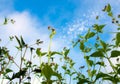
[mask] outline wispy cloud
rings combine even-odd
[[[49,31],[47,30],[47,26],[49,25],[43,25],[42,20],[40,20],[36,17],[32,15],[29,11],[25,11],[19,12],[15,10],[14,9],[13,5],[13,1],[7,0],[0,0],[0,18],[1,22],[3,21],[5,16],[7,16],[7,17],[15,20],[16,21],[15,24],[9,24],[4,26],[0,26],[0,38],[2,38],[3,42],[7,42],[6,41],[10,35],[15,35],[19,36],[21,35],[24,37],[25,41],[31,44],[32,43],[37,39],[40,39],[44,41],[43,45],[41,45],[43,51],[46,51],[48,47],[49,41]],[[52,50],[60,50],[65,46],[71,46],[71,45],[70,41],[77,38],[77,35],[85,32],[95,21],[94,18],[95,20],[96,15],[100,14],[102,18],[106,18],[104,17],[103,17],[100,11],[101,11],[105,4],[106,5],[107,3],[111,3],[113,7],[114,10],[116,8],[114,7],[119,7],[118,5],[120,4],[120,0],[115,1],[113,0],[103,0],[105,1],[97,0],[90,0],[92,1],[86,0],[82,1],[82,5],[81,3],[80,5],[81,1],[79,0],[73,0],[73,3],[75,3],[77,10],[76,8],[72,15],[74,15],[71,21],[67,23],[67,26],[59,27],[64,29],[57,29],[58,31],[56,32],[61,32],[60,35],[60,36],[54,38],[53,41],[52,46]],[[70,56],[78,56],[75,58],[79,57],[79,56],[77,52],[79,52],[75,50],[74,52],[74,49]],[[51,13],[55,13],[57,9],[56,8],[53,10],[51,10]],[[65,16],[62,17],[64,18],[68,18],[67,15]],[[117,8],[118,12],[120,8]],[[68,12],[68,16],[69,14],[71,12]],[[49,17],[49,14],[46,16]],[[50,23],[51,24],[50,22],[46,22],[46,23]],[[50,21],[48,20],[47,20],[45,21]],[[64,15],[63,12],[62,14]],[[60,19],[62,16],[61,14],[61,16]],[[48,19],[47,17],[46,19]],[[59,38],[60,37],[62,38]]]

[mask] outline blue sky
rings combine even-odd
[[[105,14],[101,11],[105,5],[109,3],[112,5],[114,13],[117,14],[119,14],[120,13],[120,9],[119,4],[120,4],[120,0],[75,0],[0,0],[0,22],[2,23],[4,19],[4,17],[6,17],[14,19],[16,22],[14,25],[10,24],[1,27],[0,34],[0,38],[2,38],[4,42],[9,35],[23,35],[23,36],[28,43],[33,43],[34,41],[35,40],[39,38],[44,41],[45,41],[44,45],[39,47],[44,47],[43,51],[44,50],[47,50],[47,48],[49,41],[49,33],[47,29],[48,26],[51,26],[55,28],[57,32],[57,33],[53,41],[52,49],[55,50],[60,50],[65,46],[71,47],[69,45],[73,39],[76,39],[78,34],[82,34],[83,33],[97,21],[95,19],[97,15],[100,15],[101,20],[96,23],[98,23],[102,23],[111,24],[110,20],[107,16],[106,14]],[[80,64],[84,64],[83,60],[82,62],[81,60],[80,53],[78,53],[78,49],[73,49],[70,56],[73,56],[70,58],[75,58],[72,60],[77,60]],[[111,26],[109,24],[106,28],[106,30],[110,30]],[[112,27],[114,27],[113,29],[114,31],[115,26]]]
[[[96,15],[100,15],[100,21],[96,22],[98,23],[102,23],[102,22],[110,24],[108,21],[109,19],[106,14],[105,14],[101,11],[106,4],[110,3],[112,6],[114,10],[113,10],[117,15],[120,11],[120,7],[119,9],[118,7],[120,3],[120,0],[115,1],[113,0],[0,0],[0,21],[1,23],[4,19],[4,17],[12,18],[17,22],[13,25],[9,24],[5,26],[5,28],[2,27],[0,32],[1,34],[0,36],[3,40],[4,41],[7,39],[1,37],[7,37],[10,35],[23,35],[23,36],[26,40],[28,43],[32,43],[35,40],[39,38],[46,42],[43,44],[45,45],[41,46],[45,48],[42,50],[47,50],[47,48],[49,41],[48,42],[49,37],[49,33],[47,29],[48,26],[51,26],[55,28],[57,32],[53,42],[52,49],[55,50],[61,49],[65,46],[71,47],[70,46],[72,40],[77,38],[77,35],[83,33],[97,21],[95,19]],[[73,53],[71,54],[76,56],[76,58],[72,57],[75,59],[76,59],[81,56],[80,55],[75,53],[79,51],[75,49],[71,52]],[[110,25],[108,25],[106,29],[106,30],[110,30]],[[79,61],[81,58],[78,60]]]
[[[83,14],[89,12],[90,10],[92,11],[100,9],[101,6],[99,5],[97,6],[98,3],[96,4],[96,0],[92,0],[89,2],[86,0],[83,1],[79,0],[49,0],[51,1],[45,0],[35,0],[37,1],[31,0],[24,0],[18,1],[20,0],[14,0],[14,9],[18,11],[22,11],[21,12],[25,10],[29,11],[31,15],[37,16],[41,21],[42,19],[43,24],[45,24],[46,25],[51,23],[53,25],[58,27],[60,26],[64,26],[65,24],[70,22],[79,17],[82,17]]]
[[[91,18],[92,17],[88,18],[86,17],[92,15],[92,12],[97,13],[99,14],[102,9],[107,3],[110,3],[115,6],[117,5],[115,4],[120,5],[117,2],[117,1],[120,2],[119,0],[117,0],[115,3],[114,0],[89,0],[91,1],[87,0],[48,0],[50,1],[46,0],[11,0],[13,1],[9,0],[1,0],[1,5],[2,3],[3,7],[0,7],[0,8],[3,12],[3,10],[10,11],[8,10],[12,11],[16,11],[21,12],[25,11],[29,12],[31,16],[37,17],[38,20],[41,21],[41,24],[46,25],[51,25],[57,28],[61,28],[61,26],[67,26],[67,24],[69,24],[73,23],[73,21],[80,19],[86,20],[91,19],[95,19],[95,16]]]
[[[72,19],[73,19],[74,13],[75,8],[76,10],[76,5],[70,1],[66,0],[60,0],[62,1],[56,0],[50,0],[52,1],[44,0],[38,0],[34,1],[34,0],[29,1],[25,0],[27,1],[21,0],[23,1],[20,1],[24,3],[20,3],[19,1],[15,1],[15,6],[14,4],[15,9],[19,11],[28,10],[31,14],[35,15],[41,19],[42,19],[43,23],[44,22],[43,24],[49,21],[53,24],[53,23],[59,25],[61,25]]]
[[[115,2],[112,0],[89,0],[91,1],[87,0],[82,1],[84,0],[48,0],[50,1],[46,0],[20,0],[22,1],[17,0],[13,0],[13,6],[14,10],[20,11],[21,12],[25,10],[29,11],[31,15],[37,16],[39,19],[43,21],[43,24],[45,24],[49,22],[54,25],[57,26],[65,25],[65,23],[68,23],[79,17],[82,17],[84,13],[85,14],[89,14],[94,11],[95,12],[99,11],[100,12],[104,6],[105,5],[109,3],[113,4],[116,3],[117,5],[117,1]],[[119,0],[118,1],[119,3]]]

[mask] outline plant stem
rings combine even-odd
[[[27,46],[22,57],[22,50],[21,53],[21,60],[20,69],[22,69],[23,58],[24,58],[27,50]]]
[[[22,69],[23,58],[25,57],[25,55],[27,50],[27,46],[26,46],[23,56],[22,55],[22,49],[21,52],[21,58],[20,69],[20,73]],[[19,84],[21,83],[22,78],[20,76],[19,80]]]
[[[108,53],[105,53],[108,61],[109,62],[111,67],[112,67],[113,71],[116,72],[115,68],[107,54]]]
[[[116,72],[115,68],[110,59],[108,58],[107,57],[108,63],[109,61],[111,68],[112,66],[113,71]]]
[[[19,71],[21,72],[22,66],[22,60],[23,62],[22,53],[22,48],[21,50],[21,58],[20,69]],[[21,77],[21,75],[19,79],[19,84],[21,84],[21,79],[22,81]]]
[[[13,63],[20,69],[19,65],[12,59]]]
[[[90,67],[86,59],[85,60],[87,64],[88,70],[90,70]],[[91,76],[90,78],[89,73],[88,71],[88,76],[91,80]],[[83,52],[84,54],[84,58],[86,56],[85,52]]]
[[[39,57],[40,61],[40,67],[42,62],[41,61],[41,56]]]
[[[48,48],[48,64],[50,64],[50,50],[52,42],[52,38],[50,38],[50,42]]]

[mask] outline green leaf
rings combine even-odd
[[[68,56],[68,55],[70,51],[70,49],[66,49],[65,47],[64,51],[64,55],[65,57]]]
[[[104,62],[97,62],[96,64],[103,66],[105,66]]]
[[[21,42],[20,41],[16,35],[15,37],[18,43],[20,48],[22,48]]]
[[[88,38],[90,38],[94,36],[96,34],[94,32],[90,32],[88,36]]]
[[[117,73],[120,74],[120,68],[118,68]]]
[[[46,55],[48,53],[46,52],[42,52],[41,55],[42,56]]]
[[[84,42],[82,40],[80,43],[80,50],[83,51],[84,51],[85,45],[84,47]]]
[[[45,64],[42,70],[42,74],[47,78],[45,79],[50,80],[52,76],[55,76],[59,78],[57,79],[61,79],[62,78],[61,75],[56,72],[54,72],[50,65],[46,64],[46,66]]]
[[[101,31],[105,26],[106,25],[99,25],[99,31]]]
[[[86,84],[84,83],[90,84],[90,81],[87,79],[85,79],[79,78],[79,80],[77,84]]]
[[[18,72],[13,74],[12,77],[11,81],[12,80],[16,78],[20,78],[20,76],[25,76],[27,71],[27,68],[24,68]]]
[[[41,69],[37,68],[35,68],[34,71],[36,73],[41,73]]]
[[[94,32],[90,32],[90,30],[88,30],[88,32],[85,36],[85,38],[86,40],[96,35],[95,34]]]
[[[54,68],[55,72],[57,70],[59,65],[57,64],[55,64]]]
[[[52,76],[53,71],[51,67],[51,65],[50,67],[47,63],[46,66],[45,64],[42,70],[42,74],[45,76],[47,80],[50,80]]]
[[[97,47],[101,46],[97,43],[94,44],[95,48],[99,48]]]
[[[13,36],[9,36],[10,41],[11,41],[15,38]]]
[[[29,82],[24,82],[24,84],[32,84]]]
[[[87,53],[91,51],[92,49],[93,48],[88,48],[86,47],[84,51],[85,52]]]
[[[92,67],[93,63],[93,61],[91,60],[89,60],[89,56],[84,56],[84,60],[85,59],[87,64]]]
[[[100,40],[100,43],[103,48],[104,51],[107,51],[107,46],[109,45],[104,42],[105,41]]]
[[[106,8],[106,11],[109,12],[111,11],[111,5],[109,3]]]
[[[112,17],[113,15],[113,13],[112,12],[108,12],[108,16]]]
[[[70,70],[68,68],[65,73],[66,74],[70,75]]]
[[[96,16],[96,20],[100,19],[99,18],[99,16]]]
[[[49,80],[49,81],[44,80],[39,84],[53,84],[54,81],[53,80]]]
[[[21,42],[22,47],[25,47],[25,43],[22,36],[20,36]]]
[[[8,68],[6,69],[6,73],[12,72],[14,71]]]
[[[93,61],[91,60],[87,60],[88,65],[92,67],[93,63]]]
[[[22,37],[23,36],[20,36],[20,40],[16,35],[15,37],[18,43],[20,48],[23,49],[21,48],[25,47],[25,43]]]
[[[5,79],[12,80],[10,79],[12,78],[7,75],[5,75]],[[9,84],[11,84],[10,82]]]
[[[116,50],[113,50],[111,53],[111,57],[116,57],[120,56],[120,51]]]
[[[41,53],[40,48],[37,48],[36,53],[38,56],[41,56]]]
[[[73,48],[80,42],[78,41],[76,42],[72,42],[73,46]]]
[[[62,66],[62,67],[65,71],[67,69],[66,66]]]
[[[96,75],[96,79],[94,80],[99,80],[97,79],[105,77],[110,76],[102,72],[100,72]]]
[[[105,24],[103,25],[94,24],[93,27],[93,29],[100,33],[102,33],[102,30],[105,26]]]
[[[58,55],[63,55],[59,52],[53,51],[55,52],[51,52],[50,55],[52,56],[57,54]]]
[[[37,48],[36,53],[37,55],[41,57],[42,56],[46,55],[48,53],[44,52],[41,52],[40,48]]]
[[[120,79],[119,78],[111,77],[113,76],[110,76],[102,78],[102,80],[107,80],[108,82],[108,80],[112,82],[113,84],[117,84],[120,83]]]
[[[92,70],[91,73],[92,78],[96,73],[97,71],[96,70]]]
[[[119,78],[117,78],[113,76],[111,76],[102,72],[101,72],[97,74],[96,77],[95,81],[99,79],[100,78],[102,78],[102,80],[109,80],[114,83],[117,84],[118,82],[119,80],[120,82]]]
[[[118,47],[120,44],[120,33],[119,31],[116,35],[116,46]]]
[[[8,20],[5,16],[4,23],[2,24],[6,25],[8,22]]]
[[[120,28],[117,28],[117,30],[120,30]]]
[[[104,55],[102,51],[96,51],[89,56],[93,57],[104,57]]]
[[[62,77],[61,74],[57,73],[58,72],[53,72],[53,76],[56,76],[59,80],[63,78]]]

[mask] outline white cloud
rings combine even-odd
[[[13,24],[10,23],[4,26],[1,26],[1,30],[0,31],[1,35],[0,36],[3,40],[7,40],[6,38],[10,37],[9,36],[13,35],[11,36],[15,35],[19,36],[22,35],[26,42],[27,41],[29,43],[35,42],[36,39],[40,39],[44,41],[44,50],[46,50],[46,48],[49,42],[49,31],[47,30],[47,26],[40,25],[43,24],[39,22],[35,17],[30,15],[29,12],[25,11],[23,12],[15,12],[11,14],[8,15],[8,18],[14,19],[16,22]],[[53,41],[53,49],[58,49],[63,45],[61,41],[63,40],[57,40],[60,38],[55,38]],[[59,46],[56,44],[60,44]],[[3,37],[7,37],[5,38]],[[58,46],[55,46],[56,45]]]
[[[35,42],[36,39],[40,39],[44,41],[44,45],[43,43],[40,47],[42,47],[44,51],[47,50],[49,42],[49,31],[47,29],[47,24],[46,26],[42,25],[42,21],[39,22],[39,21],[36,17],[31,15],[28,11],[19,12],[15,11],[13,11],[12,4],[13,4],[12,1],[4,0],[0,0],[0,9],[1,13],[0,16],[2,20],[2,21],[0,21],[1,23],[3,20],[3,17],[1,16],[7,16],[7,17],[15,20],[16,21],[15,24],[13,24],[9,23],[9,24],[4,26],[0,26],[0,39],[1,37],[3,41],[3,45],[4,44],[10,35],[15,35],[19,36],[22,35],[26,42],[31,43]],[[65,34],[66,32],[68,33],[62,36],[66,38],[64,38],[62,39],[58,37],[53,40],[52,46],[52,50],[56,50],[60,49],[61,51],[62,47],[66,46],[67,43],[68,45],[68,41],[73,40],[71,39],[76,38],[76,36],[80,33],[81,33],[86,30],[88,25],[90,24],[89,20],[80,20],[80,18],[77,18],[75,21],[70,23],[67,27],[64,32]],[[98,14],[100,13],[96,11],[94,12],[89,11],[87,11],[92,13],[90,13],[85,15],[85,17],[90,18],[88,19],[92,19]],[[80,15],[80,11],[79,13],[80,8],[78,8],[75,15]],[[101,2],[100,0],[100,4],[103,4],[102,0]],[[100,10],[97,11],[100,11],[102,9],[98,7]],[[4,4],[9,3],[6,5]],[[87,2],[88,4],[88,0],[87,0]],[[114,2],[112,0],[110,1]],[[75,2],[79,3],[76,1],[75,1]],[[97,0],[96,2],[98,2]],[[13,43],[12,45],[14,45]],[[77,53],[76,51],[75,53]],[[120,3],[120,0],[119,1]]]
[[[2,11],[0,15],[1,15],[0,22],[3,23],[4,19],[4,17],[2,17],[4,13],[9,19],[14,19],[15,21],[15,23],[13,24],[9,23],[6,25],[0,26],[0,37],[2,40],[2,42],[0,44],[2,46],[6,44],[8,40],[9,36],[14,35],[18,36],[18,37],[22,35],[26,43],[27,42],[28,44],[32,44],[37,40],[35,39],[40,39],[45,42],[42,43],[44,44],[42,44],[39,46],[37,46],[42,48],[42,51],[46,51],[48,50],[49,38],[49,32],[47,28],[47,24],[46,26],[42,25],[42,22],[39,22],[39,21],[36,17],[31,15],[28,11],[19,12],[15,11],[13,12],[9,12],[7,15],[6,12]],[[62,50],[62,47],[66,44],[62,42],[63,40],[59,38],[54,38],[52,44],[51,49],[54,50]],[[15,45],[17,45],[17,44],[13,42],[13,44],[12,42],[9,46],[8,44],[8,47],[10,50],[11,55],[14,56],[16,53]],[[15,58],[17,59],[15,61],[19,64],[18,62],[19,58]],[[43,58],[43,61],[48,60],[45,58]],[[12,68],[14,68],[14,70],[18,70],[13,66]],[[26,57],[29,56],[28,52]],[[36,63],[40,61],[34,61]]]

